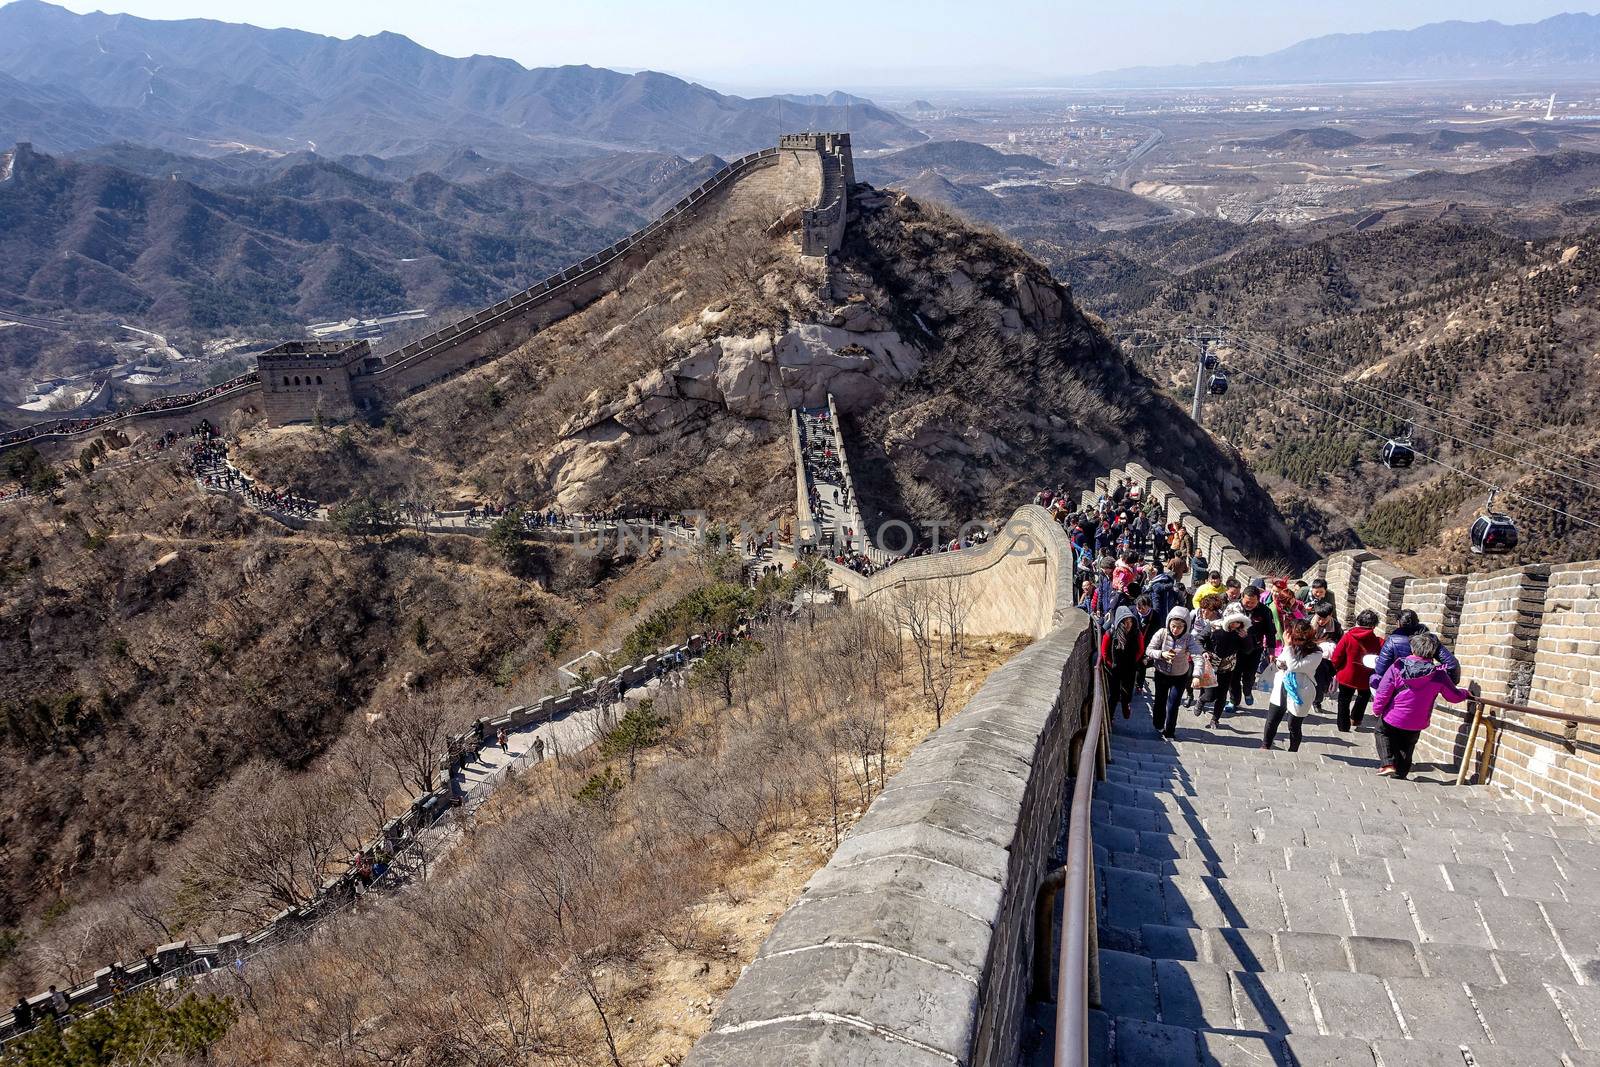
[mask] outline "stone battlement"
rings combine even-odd
[[[258,357],[259,371],[201,393],[163,398],[135,409],[89,419],[63,419],[0,435],[0,450],[24,443],[49,444],[84,441],[113,424],[164,427],[179,412],[202,414],[218,425],[235,410],[253,417],[264,413],[270,425],[352,418],[358,412],[380,411],[390,403],[506,353],[534,333],[586,306],[623,284],[654,256],[670,246],[688,225],[745,196],[747,186],[787,209],[801,208],[801,254],[824,257],[840,247],[854,174],[848,133],[803,133],[782,135],[778,144],[732,161],[647,226],[566,269],[438,331],[381,356],[346,342],[287,342]],[[282,371],[289,363],[301,366],[300,379],[292,368],[285,386]]]

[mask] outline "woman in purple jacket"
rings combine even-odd
[[[1415,746],[1421,733],[1429,724],[1436,699],[1442,697],[1452,703],[1461,703],[1471,696],[1452,681],[1448,669],[1436,660],[1441,646],[1432,633],[1420,632],[1411,637],[1409,655],[1388,667],[1373,695],[1373,709],[1379,721],[1376,740],[1381,765],[1376,773],[1404,780],[1411,771]]]

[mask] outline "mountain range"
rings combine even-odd
[[[0,145],[25,140],[50,153],[127,140],[192,155],[214,155],[247,149],[389,156],[447,146],[487,151],[499,158],[523,160],[641,148],[692,154],[740,154],[775,142],[778,132],[797,129],[848,130],[862,147],[901,147],[926,139],[899,117],[863,99],[849,96],[739,98],[654,71],[627,74],[586,66],[528,69],[508,59],[483,56],[449,58],[391,32],[345,40],[294,30],[271,30],[204,19],[161,21],[101,13],[79,15],[39,0],[18,0],[0,9]]]
[[[0,157],[0,307],[25,312],[69,310],[80,315],[138,316],[141,322],[211,328],[390,312],[419,305],[435,309],[484,303],[561,268],[648,221],[723,164],[715,155],[692,161],[647,155],[592,161],[589,174],[575,165],[560,183],[540,182],[508,169],[469,183],[427,172],[392,182],[314,156],[256,176],[251,184],[228,185],[205,173],[194,179],[166,173],[186,161],[126,146],[98,153],[102,158],[143,160],[142,173],[96,161],[57,159],[23,145]],[[204,161],[188,161],[187,170],[204,172]]]
[[[1325,35],[1271,53],[1192,65],[1132,67],[1104,72],[1076,81],[1079,85],[1126,87],[1272,84],[1315,84],[1397,80],[1489,80],[1509,78],[1577,79],[1592,80],[1600,60],[1600,15],[1569,12],[1532,23],[1444,21],[1412,29]]]

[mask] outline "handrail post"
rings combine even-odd
[[[1464,784],[1468,773],[1475,744],[1479,734],[1485,712],[1485,707],[1478,698],[1478,688],[1476,683],[1472,683],[1470,690],[1473,694],[1468,704],[1470,719],[1469,729],[1465,745],[1458,768],[1454,785],[1460,786]]]
[[[1054,997],[1050,979],[1050,967],[1054,942],[1054,909],[1067,872],[1066,867],[1060,867],[1048,874],[1041,882],[1036,895],[1034,926],[1034,944],[1031,999],[1048,1003]]]

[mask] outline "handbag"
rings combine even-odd
[[[1192,686],[1196,689],[1203,689],[1215,687],[1217,682],[1214,664],[1210,653],[1205,653],[1196,659],[1193,668]]]

